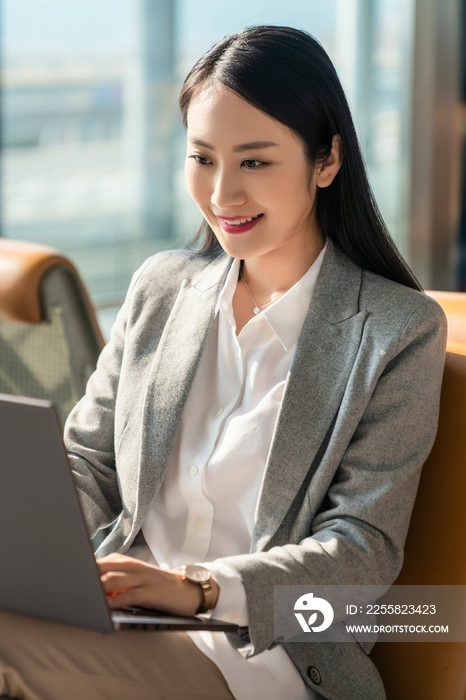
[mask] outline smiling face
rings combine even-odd
[[[218,82],[195,93],[188,110],[188,135],[185,173],[188,190],[225,251],[232,256],[240,259],[277,258],[286,252],[310,257],[323,246],[322,236],[317,226],[308,220],[315,198],[318,173],[309,178],[309,169],[301,142],[291,129],[259,110]],[[255,220],[243,223],[247,219]]]

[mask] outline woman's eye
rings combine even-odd
[[[243,163],[247,169],[256,169],[263,165],[267,164],[262,161],[251,159],[250,159],[243,161]]]
[[[203,156],[197,155],[192,155],[188,157],[191,158],[199,165],[206,165],[210,164],[210,163],[209,159]]]

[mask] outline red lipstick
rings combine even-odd
[[[228,233],[237,234],[245,232],[251,229],[263,219],[263,214],[259,214],[258,217],[249,222],[242,224],[229,224],[230,221],[235,221],[250,217],[240,217],[242,216],[224,218],[222,217],[217,217],[217,218],[222,229]]]

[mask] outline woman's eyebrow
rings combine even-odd
[[[233,149],[234,152],[239,152],[249,150],[253,150],[262,149],[279,145],[275,143],[270,141],[254,141],[235,146]],[[215,148],[211,145],[199,139],[190,138],[189,140],[192,144],[196,145],[215,151]]]

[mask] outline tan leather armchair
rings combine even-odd
[[[0,238],[0,392],[49,399],[58,407],[63,422],[77,400],[83,395],[88,378],[93,370],[104,343],[89,295],[74,265],[58,251],[46,246],[10,239]]]
[[[426,293],[437,301],[443,309],[447,317],[448,323],[448,341],[466,343],[466,293],[454,292],[428,291]]]
[[[430,293],[444,307],[449,323],[449,338],[441,398],[439,427],[433,450],[424,466],[405,548],[405,560],[396,584],[466,585],[466,342],[460,342],[462,338],[466,341],[466,294]],[[370,655],[381,673],[386,687],[388,700],[466,700],[466,643],[415,642],[377,643]]]

